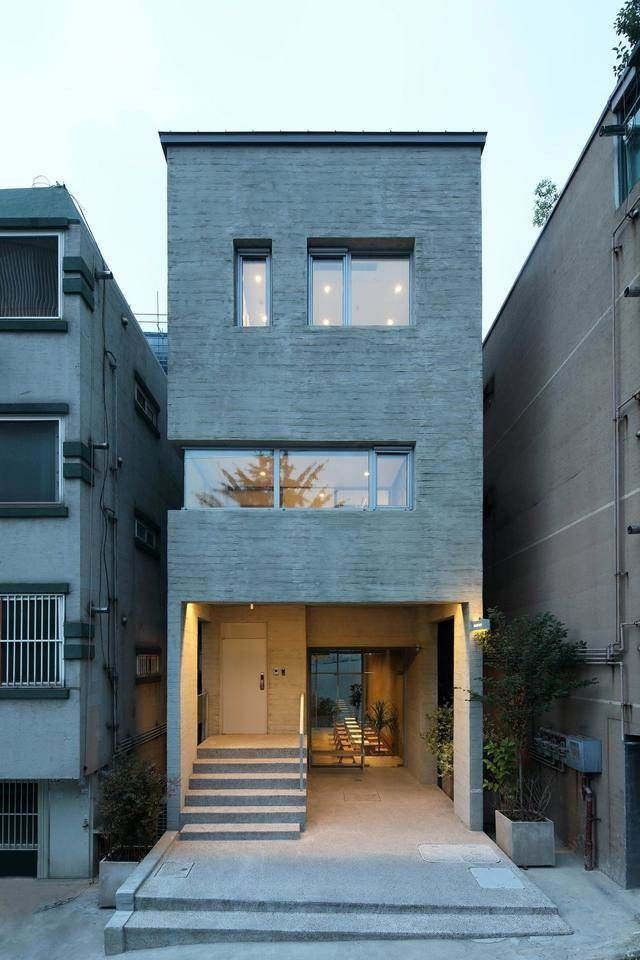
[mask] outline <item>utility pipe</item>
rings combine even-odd
[[[594,868],[594,827],[596,822],[595,811],[595,797],[590,785],[590,777],[583,773],[581,787],[582,797],[585,803],[585,830],[584,853],[584,867],[586,871],[592,871]]]

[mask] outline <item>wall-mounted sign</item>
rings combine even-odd
[[[490,620],[486,618],[471,620],[470,627],[470,631],[471,633],[486,631],[490,629]]]

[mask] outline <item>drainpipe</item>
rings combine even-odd
[[[594,868],[594,827],[596,822],[595,811],[595,797],[590,785],[590,777],[583,773],[581,785],[582,798],[585,803],[585,825],[584,858],[584,867],[586,871],[592,871]]]

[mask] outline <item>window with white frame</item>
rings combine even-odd
[[[137,543],[145,547],[150,551],[157,552],[159,543],[159,529],[156,524],[137,513],[134,518],[134,537]]]
[[[60,480],[61,471],[60,466],[60,421],[56,418],[16,418],[0,418],[0,503],[51,503],[61,501]]]
[[[185,509],[230,508],[325,509],[351,509],[360,510],[411,509],[413,505],[413,448],[401,447],[343,448],[339,449],[286,447],[265,449],[186,449],[184,461]]]
[[[236,322],[239,327],[262,327],[270,325],[271,303],[271,251],[266,248],[237,248],[236,253],[236,272],[237,282],[236,305]]]
[[[135,391],[134,396],[136,408],[151,425],[157,430],[158,426],[159,406],[157,402],[143,383],[136,379],[135,382]]]
[[[156,653],[137,652],[136,657],[136,678],[158,677],[161,673],[160,664],[160,655]]]
[[[0,234],[0,319],[28,319],[55,318],[60,316],[61,263],[60,250],[60,238],[58,234],[30,234],[13,232]]]
[[[62,686],[64,681],[63,633],[64,617],[64,595],[0,594],[0,686],[25,687]]]
[[[320,249],[309,250],[310,301],[309,306],[309,321],[311,325],[323,327],[348,326],[376,326],[391,327],[406,326],[411,323],[411,256],[409,252],[369,253],[340,249]]]

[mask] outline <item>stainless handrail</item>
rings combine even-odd
[[[299,728],[299,786],[300,790],[304,790],[304,712],[305,696],[304,692],[301,692],[300,697]]]

